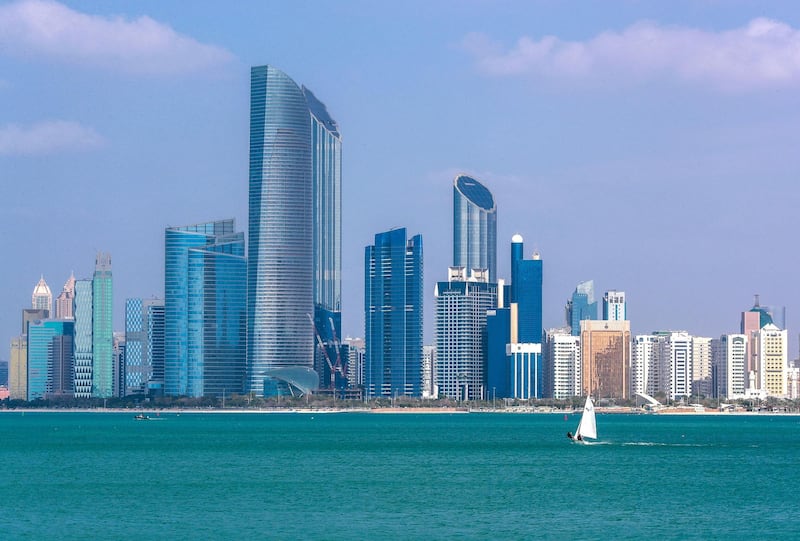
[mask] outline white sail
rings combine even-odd
[[[581,419],[576,430],[575,438],[577,439],[578,437],[596,439],[597,437],[595,413],[593,403],[590,396],[588,396],[586,401]]]

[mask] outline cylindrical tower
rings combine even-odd
[[[496,215],[496,206],[491,192],[482,184],[474,178],[461,174],[454,179],[453,236],[453,265],[466,267],[468,275],[470,270],[475,268],[488,269],[490,282],[497,282]]]
[[[258,66],[251,69],[250,141],[247,334],[248,389],[258,395],[263,394],[265,377],[270,369],[294,366],[312,367],[313,362],[313,337],[307,314],[313,314],[313,233],[311,120],[305,96],[296,83],[284,73],[270,66]]]

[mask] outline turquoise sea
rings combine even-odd
[[[162,414],[158,421],[135,421],[130,413],[0,413],[0,539],[660,539],[788,539],[800,537],[800,416],[598,415],[599,442],[593,445],[571,444],[564,435],[577,424],[578,415],[477,413],[445,414],[288,413],[284,414]]]

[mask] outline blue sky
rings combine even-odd
[[[115,329],[122,329],[125,297],[163,295],[163,229],[167,227],[235,216],[239,230],[247,230],[249,66],[271,63],[314,91],[339,123],[344,141],[343,331],[350,336],[363,336],[363,250],[377,232],[402,225],[424,237],[426,288],[426,343],[432,340],[433,283],[444,278],[452,256],[452,179],[459,171],[477,176],[494,193],[498,206],[499,272],[507,277],[511,235],[523,234],[526,254],[541,251],[545,272],[544,322],[547,327],[563,325],[563,307],[578,281],[594,278],[598,296],[606,289],[625,290],[634,333],[677,328],[708,337],[738,330],[739,315],[759,292],[763,304],[786,306],[790,336],[800,304],[796,277],[800,155],[800,9],[795,2],[703,1],[646,2],[462,1],[427,2],[34,2],[0,2],[0,317],[0,337],[5,343],[19,332],[20,313],[42,273],[56,296],[70,273],[89,277],[97,250],[112,252],[115,286]]]

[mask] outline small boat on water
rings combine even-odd
[[[597,434],[595,412],[594,406],[590,396],[587,396],[580,422],[574,435],[570,433],[567,434],[572,441],[578,443],[587,443],[585,438],[593,439],[597,439]]]
[[[138,414],[133,418],[136,420],[150,420],[150,418],[148,415],[141,413],[139,414]]]

